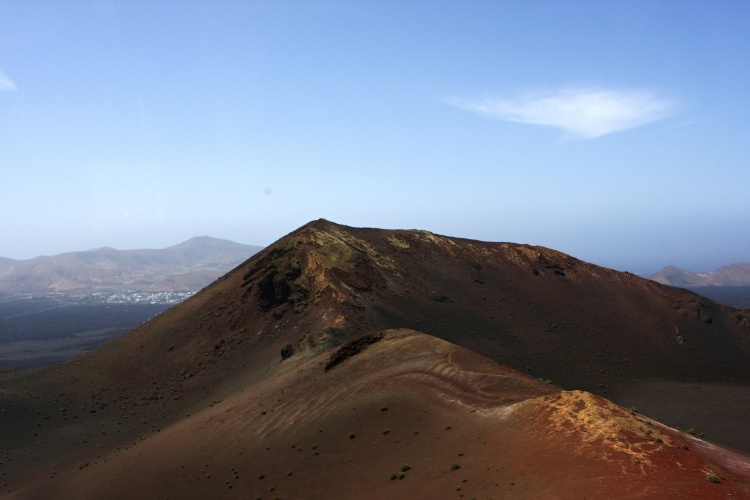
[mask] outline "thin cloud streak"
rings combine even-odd
[[[450,103],[461,108],[500,120],[519,123],[557,127],[563,130],[570,136],[582,139],[592,139],[611,133],[639,127],[668,117],[677,112],[679,105],[674,101],[662,98],[647,90],[566,89],[542,95],[528,95],[518,99],[488,98],[478,100],[450,99]]]
[[[0,90],[16,90],[16,86],[14,82],[0,69]]]

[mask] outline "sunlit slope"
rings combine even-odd
[[[626,478],[652,463],[652,476],[662,468],[701,491],[706,485],[743,491],[744,458],[651,423],[667,437],[656,437],[639,413],[624,410],[599,395],[671,424],[697,428],[711,440],[750,451],[750,434],[746,428],[750,373],[747,312],[723,307],[692,293],[589,264],[550,249],[506,243],[487,243],[440,236],[427,232],[351,228],[317,220],[282,238],[188,300],[134,330],[70,362],[31,372],[0,374],[0,427],[14,431],[0,434],[4,494],[45,496],[53,488],[97,498],[124,480],[134,491],[145,492],[164,476],[170,488],[204,488],[231,494],[257,465],[302,482],[288,491],[319,491],[345,471],[366,483],[406,461],[412,468],[410,478],[430,469],[419,490],[413,480],[407,495],[435,495],[446,471],[442,462],[419,469],[409,462],[426,456],[448,461],[476,441],[489,450],[512,449],[507,462],[489,453],[471,463],[514,471],[484,485],[526,486],[530,497],[574,490],[585,470],[600,471],[601,484],[611,485],[615,466]],[[216,467],[210,478],[222,477],[221,491],[197,482],[199,468]],[[293,468],[326,455],[325,467],[299,475]],[[346,458],[323,454],[320,435],[337,429],[325,439]],[[387,477],[385,489],[408,483]],[[436,430],[459,429],[461,423],[471,426],[445,436]],[[448,474],[454,493],[466,490]],[[431,428],[422,448],[411,446],[427,432]],[[691,474],[671,470],[673,460]],[[61,470],[77,471],[60,482]],[[390,328],[424,332],[385,333]],[[709,454],[673,455],[699,449]],[[637,444],[616,444],[626,436]],[[722,455],[735,457],[735,468]],[[143,460],[146,448],[154,461]],[[345,448],[363,442],[364,449]],[[177,461],[182,472],[169,469]]]
[[[506,243],[489,243],[445,237],[426,232],[352,228],[321,220],[310,223],[276,242],[194,297],[139,328],[61,368],[106,387],[141,388],[155,384],[162,392],[190,390],[196,383],[191,377],[219,377],[259,346],[273,346],[277,357],[316,352],[368,332],[389,328],[412,328],[475,350],[499,362],[565,388],[586,390],[618,400],[618,394],[627,394],[629,405],[641,407],[631,388],[646,381],[747,385],[750,380],[750,313],[728,308],[692,293],[591,264],[546,248]],[[741,436],[731,444],[750,450],[750,440]],[[692,403],[697,412],[702,412],[700,400]]]
[[[657,498],[707,498],[731,494],[748,494],[748,459],[727,451],[718,454],[694,444],[694,440],[593,395],[581,391],[566,392],[496,364],[465,349],[417,332],[398,330],[373,334],[345,346],[307,359],[290,359],[274,368],[266,379],[238,385],[235,393],[123,449],[107,450],[79,470],[76,464],[62,464],[54,478],[38,482],[17,493],[18,497],[103,498],[453,498],[466,497],[561,498],[600,497],[616,491],[619,496]]]

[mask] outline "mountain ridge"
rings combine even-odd
[[[750,458],[667,426],[695,427],[715,441],[747,451],[750,445],[743,402],[750,391],[750,312],[722,306],[690,292],[590,264],[551,249],[508,243],[489,243],[437,235],[426,231],[353,228],[319,219],[274,242],[195,295],[139,327],[69,362],[32,371],[0,375],[0,425],[15,431],[0,435],[4,475],[10,498],[43,497],[54,491],[65,497],[123,498],[121,482],[128,481],[130,494],[242,498],[273,495],[296,498],[382,497],[514,496],[519,498],[601,496],[618,490],[629,496],[697,498],[750,494]],[[654,406],[640,393],[659,380],[670,382],[670,393]],[[694,397],[696,384],[716,387],[711,399]],[[721,387],[735,388],[730,400]],[[581,481],[582,472],[597,481]]]
[[[0,258],[0,294],[41,294],[67,292],[90,293],[96,291],[195,291],[205,286],[262,248],[209,237],[196,237],[176,245],[160,249],[117,250],[109,246],[91,250],[71,252],[52,256],[42,256],[22,261]]]
[[[99,359],[90,371],[119,367],[123,374],[133,370],[128,363],[147,363],[151,377],[159,379],[167,371],[187,370],[207,352],[207,361],[225,349],[242,351],[273,342],[295,354],[320,352],[369,332],[392,328],[410,328],[470,348],[508,366],[561,385],[607,396],[628,395],[636,380],[670,380],[684,385],[687,394],[691,383],[750,382],[750,314],[715,303],[696,294],[584,262],[556,251],[528,245],[480,242],[440,236],[424,231],[388,230],[343,227],[324,220],[308,224],[272,244],[187,301],[80,360]],[[146,352],[128,346],[145,344],[162,347]],[[750,450],[750,435],[744,445]],[[162,354],[172,346],[169,357]]]
[[[695,273],[681,269],[675,266],[666,266],[649,277],[649,279],[668,285],[681,287],[688,286],[702,287],[709,286],[750,286],[750,263],[736,263],[721,267],[715,271],[704,273]]]

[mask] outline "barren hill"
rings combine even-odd
[[[738,263],[725,266],[715,271],[700,274],[680,269],[674,266],[667,266],[651,276],[650,279],[668,285],[684,287],[725,286],[750,286],[750,263]]]
[[[118,250],[106,247],[94,250],[68,253],[48,257],[44,256],[22,261],[0,258],[0,294],[16,294],[23,293],[44,294],[53,292],[132,291],[194,291],[200,289],[255,253],[262,248],[208,237],[196,237],[177,245],[157,250]]]
[[[612,494],[658,498],[707,498],[728,495],[749,496],[750,464],[748,457],[656,423],[643,414],[743,450],[750,450],[746,421],[750,391],[750,313],[721,306],[692,293],[586,263],[553,250],[525,245],[470,241],[424,232],[350,228],[321,220],[310,223],[268,247],[196,295],[144,325],[66,364],[0,377],[0,427],[15,431],[0,434],[1,471],[7,496],[22,498],[105,498],[201,497],[360,498],[545,497],[574,498]]]

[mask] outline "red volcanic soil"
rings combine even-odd
[[[195,409],[194,413],[122,447],[92,451],[79,462],[64,461],[14,485],[8,498],[461,498],[598,498],[604,496],[660,498],[715,498],[729,494],[750,496],[750,462],[745,456],[712,447],[583,391],[564,391],[501,366],[455,345],[410,330],[382,332],[381,337],[328,370],[324,367],[338,355],[334,352],[288,360],[273,367],[264,380],[235,378],[231,384],[235,390],[228,398]]]
[[[318,220],[286,236],[191,298],[134,330],[72,361],[34,371],[0,374],[0,492],[12,498],[383,498],[450,498],[454,497],[577,498],[611,495],[659,498],[711,498],[728,494],[748,497],[748,457],[656,423],[637,411],[746,452],[750,449],[746,409],[750,394],[750,311],[728,308],[689,292],[592,265],[543,247],[462,240],[423,232],[349,228]],[[610,401],[639,409],[625,410]]]
[[[582,389],[668,417],[676,413],[652,404],[653,398],[638,399],[631,389],[646,382],[674,382],[672,397],[682,409],[673,425],[701,428],[708,438],[722,438],[723,443],[750,452],[750,431],[726,434],[721,429],[745,426],[745,414],[714,412],[716,405],[707,406],[691,397],[696,384],[732,384],[732,398],[750,399],[750,312],[723,306],[687,291],[587,263],[547,248],[505,243],[489,243],[445,237],[426,232],[352,228],[320,220],[309,224],[286,236],[206,290],[199,308],[195,302],[173,312],[174,317],[161,319],[159,325],[169,339],[189,338],[189,342],[201,341],[208,333],[215,338],[240,340],[246,344],[274,338],[295,352],[328,348],[364,333],[390,328],[410,328],[462,345],[506,365],[568,389]],[[733,406],[735,399],[722,399],[718,407]],[[706,412],[720,417],[705,422]]]

